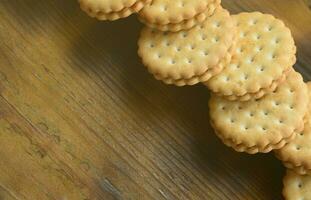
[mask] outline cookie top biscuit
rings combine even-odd
[[[286,176],[284,177],[283,182],[284,187],[283,190],[283,195],[286,200],[307,200],[311,199],[311,176],[307,175],[299,175],[294,172],[291,170],[287,170]]]
[[[202,82],[202,80],[207,80],[211,77],[219,73],[223,70],[223,66],[226,65],[224,64],[230,61],[232,52],[231,51],[232,48],[230,48],[226,55],[218,65],[217,63],[217,67],[214,67],[204,72],[204,74],[200,76],[194,76],[188,79],[184,79],[184,78],[176,80],[171,78],[164,78],[155,74],[154,77],[158,80],[160,80],[167,84],[173,84],[177,86],[194,85],[200,82]]]
[[[145,66],[147,66],[149,71],[155,75],[164,78],[170,78],[174,80],[183,79],[189,79],[195,76],[201,76],[208,70],[218,66],[217,65],[226,55],[233,43],[236,35],[236,28],[228,11],[219,8],[213,16],[209,18],[199,26],[194,27],[188,31],[182,31],[174,33],[170,32],[164,32],[146,27],[142,30],[140,38],[138,42],[139,49],[138,52]]]
[[[193,18],[197,15],[204,12],[208,7],[209,4],[220,4],[220,0],[154,0],[151,4],[147,6],[139,13],[142,18],[149,23],[158,24],[162,25],[172,23],[180,23],[185,20]]]
[[[222,139],[229,141],[236,146],[241,145],[247,148],[263,148],[271,144],[276,144],[280,142],[285,138],[289,138],[294,132],[294,131],[303,127],[303,118],[305,115],[308,103],[308,92],[307,87],[300,74],[292,70],[289,74],[287,80],[279,86],[279,87],[275,92],[267,94],[266,96],[258,100],[251,100],[246,102],[230,101],[222,97],[214,95],[211,98],[209,104],[211,121],[215,129]]]
[[[300,172],[311,170],[311,116],[311,104],[308,105],[308,110],[307,114],[305,118],[305,124],[304,129],[303,131],[298,133],[294,140],[293,140],[281,149],[276,151],[276,156],[284,162],[288,162],[294,167],[292,168],[299,167],[304,167],[304,171],[300,170]],[[310,82],[306,85],[308,85],[309,97],[309,102],[311,98],[311,82]]]
[[[229,95],[241,96],[258,92],[264,88],[268,88],[272,85],[274,81],[278,80],[288,68],[292,67],[296,60],[295,54],[296,52],[296,48],[290,30],[286,27],[282,21],[275,18],[271,15],[264,14],[257,12],[252,13],[241,13],[233,16],[237,24],[239,40],[237,40],[236,51],[231,61],[221,73],[209,80],[206,84],[209,89],[222,96],[231,96]]]
[[[93,10],[97,10],[104,13],[118,12],[124,9],[124,8],[128,8],[134,5],[138,0],[79,0],[80,4],[87,5],[88,8]]]
[[[115,20],[121,18],[126,17],[133,13],[140,11],[143,7],[151,2],[151,0],[79,0],[80,5],[82,10],[84,10],[89,16],[94,17],[95,17],[100,20]]]

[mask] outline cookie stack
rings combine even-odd
[[[220,5],[220,0],[173,0],[175,1],[167,0],[153,0],[153,2],[145,7],[139,14],[139,20],[148,26],[148,27],[155,28],[162,31],[169,31],[174,32],[189,29],[200,23],[201,23],[214,14],[216,10]]]
[[[219,73],[223,70],[224,65],[230,61],[236,40],[236,27],[228,11],[219,7],[211,17],[209,17],[203,22],[189,30],[184,30],[177,32],[164,32],[147,26],[142,30],[140,38],[138,42],[139,49],[138,52],[144,64],[155,77],[157,79],[169,84],[174,84],[178,86],[191,85],[207,81],[212,77]]]
[[[296,60],[295,56],[296,48],[289,29],[285,26],[283,22],[270,15],[263,14],[257,12],[253,13],[242,13],[231,16],[235,21],[238,31],[238,39],[230,62],[225,66],[223,71],[210,79],[205,84],[213,93],[209,103],[211,123],[217,134],[225,144],[240,152],[255,153],[261,152],[266,153],[272,150],[281,148],[295,136],[295,132],[303,129],[303,119],[305,115],[308,102],[308,96],[307,87],[302,78],[292,67]]]
[[[287,173],[284,179],[284,185],[283,194],[286,199],[311,199],[311,107],[309,103],[307,110],[307,113],[304,119],[304,128],[299,131],[295,131],[297,136],[281,149],[275,151],[275,155],[282,161],[284,165],[288,168]],[[309,99],[311,103],[311,81],[307,84],[309,92]]]
[[[301,75],[293,69],[296,59],[296,46],[290,31],[283,22],[271,15],[255,12],[232,15],[225,9],[221,7],[220,0],[80,0],[81,8],[91,16],[103,20],[114,20],[128,16],[133,13],[138,12],[139,20],[146,25],[142,30],[138,43],[138,53],[149,72],[157,79],[167,84],[172,84],[178,86],[193,85],[202,82],[212,93],[209,103],[210,113],[210,121],[218,137],[228,146],[239,152],[245,152],[250,154],[261,153],[267,153],[275,150],[277,156],[289,170],[284,180],[284,195],[286,199],[311,199],[311,109],[309,102],[311,91],[311,83],[305,84]]]

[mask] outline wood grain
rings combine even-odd
[[[207,103],[210,93],[202,86],[179,88],[165,85],[153,79],[142,65],[136,53],[137,49],[136,43],[141,27],[135,16],[114,23],[100,22],[90,18],[81,12],[75,0],[2,0],[0,6],[0,200],[49,199],[54,200],[133,199],[232,199],[281,199],[283,167],[271,154],[251,156],[237,153],[226,147],[216,138],[208,122],[208,112]],[[256,10],[274,14],[285,21],[292,30],[299,49],[297,68],[308,81],[311,77],[311,13],[303,0],[224,0],[223,5],[233,13]]]

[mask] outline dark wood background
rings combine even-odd
[[[275,159],[272,154],[252,156],[235,152],[223,145],[215,136],[209,124],[207,103],[209,98],[209,92],[201,85],[180,88],[165,85],[153,78],[142,65],[137,55],[137,41],[141,27],[135,16],[112,23],[95,21],[81,12],[75,0],[1,0],[0,5],[0,200],[75,200],[108,199],[125,200],[130,199],[134,200],[219,199],[242,200],[255,199],[274,200],[281,199],[283,168],[280,162]],[[311,13],[303,0],[224,0],[223,5],[233,13],[244,11],[260,11],[273,14],[285,21],[292,30],[299,48],[297,68],[307,80],[311,80]]]

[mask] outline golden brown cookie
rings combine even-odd
[[[140,15],[139,20],[148,26],[162,31],[170,31],[177,32],[177,31],[189,29],[198,24],[202,22],[208,17],[214,14],[215,10],[220,6],[220,0],[165,0],[154,0],[151,4],[147,6],[139,13]]]
[[[226,98],[232,100],[246,101],[252,99],[257,99],[276,89],[278,85],[284,81],[286,74],[296,61],[296,48],[290,30],[286,27],[282,21],[275,18],[271,15],[264,14],[257,12],[252,13],[241,13],[237,15],[233,15],[238,27],[238,34],[239,38],[236,45],[236,51],[231,60],[231,61],[222,72],[205,83],[208,88],[218,95]]]
[[[246,147],[242,144],[237,145],[233,142],[229,140],[224,139],[222,135],[217,133],[217,131],[215,131],[217,135],[222,141],[222,142],[228,146],[233,148],[234,149],[238,152],[246,152],[250,154],[263,153],[267,153],[275,149],[279,149],[281,148],[290,141],[294,139],[296,136],[296,131],[295,133],[290,135],[289,137],[285,138],[282,140],[275,143],[272,143],[260,149],[256,146],[250,147]],[[303,126],[297,129],[298,130],[302,130],[303,128]]]
[[[296,173],[303,174],[307,174],[311,175],[311,104],[309,103],[308,107],[308,111],[306,116],[305,119],[305,123],[304,130],[297,132],[297,136],[289,143],[282,148],[276,151],[275,150],[276,155],[279,159],[283,161],[284,165],[289,168],[294,170]],[[306,85],[308,85],[309,95],[309,101],[310,103],[311,95],[311,82],[310,82]]]
[[[146,5],[150,4],[152,0],[79,0],[80,6],[82,10],[86,12],[89,16],[97,18],[99,20],[116,20],[120,18],[124,18],[130,15],[139,11]]]
[[[275,92],[267,94],[266,96],[258,100],[252,100],[245,102],[235,101],[231,101],[213,94],[209,102],[211,123],[219,137],[223,140],[225,144],[233,148],[237,151],[251,153],[251,154],[260,152],[265,153],[275,149],[281,148],[294,137],[295,131],[303,129],[303,119],[305,115],[308,104],[308,90],[300,74],[292,70],[289,74],[287,80],[281,84]]]
[[[309,175],[300,175],[291,170],[287,170],[286,176],[284,177],[283,182],[284,187],[283,190],[283,195],[285,199],[286,200],[310,200],[311,198],[311,176]]]
[[[221,72],[226,64],[229,62],[230,62],[232,55],[232,51],[234,48],[234,43],[233,45],[229,50],[226,55],[217,66],[211,69],[209,69],[201,76],[196,76],[186,79],[182,79],[176,80],[169,78],[164,78],[159,75],[155,74],[154,77],[158,80],[162,80],[164,83],[169,84],[173,84],[177,86],[193,85],[199,82],[201,81],[199,80],[206,80]]]
[[[229,12],[223,9],[219,8],[213,16],[209,18],[199,26],[197,26],[187,31],[174,32],[163,32],[147,27],[143,28],[138,44],[139,48],[138,53],[142,59],[143,63],[147,67],[149,72],[156,76],[156,78],[170,84],[181,85],[192,85],[197,83],[206,81],[211,77],[222,70],[221,62],[228,57],[228,53],[235,41],[236,35],[236,27],[230,16]]]

